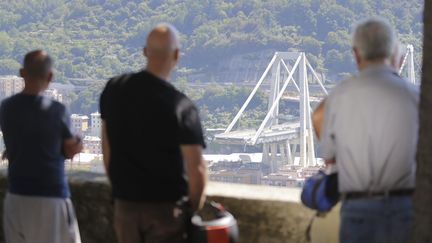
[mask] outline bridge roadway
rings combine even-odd
[[[274,125],[263,130],[261,134],[258,138],[255,144],[253,143],[253,139],[256,134],[256,130],[251,129],[247,130],[232,131],[227,133],[215,134],[215,142],[220,144],[239,145],[252,145],[267,143],[272,143],[282,141],[290,140],[298,138],[300,129],[300,123],[297,121],[294,122],[291,122]]]

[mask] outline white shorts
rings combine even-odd
[[[7,193],[4,204],[4,221],[5,243],[81,243],[78,226],[73,206],[69,198],[58,198],[16,195],[11,193]]]

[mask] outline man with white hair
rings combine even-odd
[[[114,200],[114,225],[119,243],[168,243],[184,241],[187,215],[185,205],[181,203],[184,196],[189,198],[191,210],[196,210],[202,207],[204,199],[204,188],[206,184],[207,170],[202,155],[202,150],[205,146],[202,129],[197,109],[189,98],[177,90],[167,81],[179,58],[179,44],[177,31],[173,26],[166,24],[159,24],[149,33],[143,54],[148,58],[145,70],[135,73],[118,76],[108,82],[101,96],[100,103],[102,122],[102,140],[104,163],[111,183]]]
[[[396,52],[398,43],[394,29],[382,18],[372,18],[362,22],[356,27],[353,39],[353,52],[359,73],[339,84],[326,99],[323,109],[323,122],[321,127],[319,110],[314,114],[316,127],[320,128],[321,154],[328,164],[336,163],[338,168],[339,190],[342,196],[340,242],[408,242],[411,233],[412,209],[411,196],[414,188],[416,147],[418,128],[418,106],[419,96],[418,89],[398,75],[395,67],[398,63]]]

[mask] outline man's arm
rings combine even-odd
[[[64,106],[60,106],[61,110],[62,138],[63,139],[62,152],[66,159],[72,159],[75,155],[76,154],[81,152],[83,148],[82,138],[77,135],[74,135],[71,130],[70,125],[71,124],[69,114]]]
[[[320,139],[322,123],[323,122],[324,112],[325,99],[322,101],[321,101],[312,114],[312,124],[315,131],[315,133],[318,139]]]
[[[105,169],[106,174],[108,175],[109,162],[110,156],[110,150],[107,133],[106,128],[106,123],[103,119],[102,121],[101,139],[102,147],[103,161]]]
[[[204,190],[207,183],[207,165],[202,156],[202,145],[182,145],[180,146],[183,158],[185,162],[186,167],[186,171],[188,179],[189,198],[192,206],[192,210],[196,211],[202,208],[205,201],[205,197]]]
[[[78,136],[72,136],[74,137],[67,138],[63,140],[63,152],[66,159],[71,159],[73,158],[75,154],[77,154],[81,152],[83,148],[83,144],[81,140]]]
[[[324,100],[320,102],[320,103],[313,112],[312,115],[312,124],[315,131],[315,133],[319,141],[321,134],[321,130],[323,122],[324,115],[325,109],[325,98]],[[335,162],[336,162],[334,158],[330,159],[325,159],[325,164],[328,165],[335,164]]]

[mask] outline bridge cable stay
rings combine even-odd
[[[281,58],[281,62],[283,65],[289,76],[290,74],[291,76],[292,77],[291,72],[287,66],[284,60],[282,59]],[[293,82],[294,86],[295,86],[297,91],[300,92],[300,89],[297,83],[294,78],[292,78],[291,79]]]
[[[229,125],[225,131],[225,133],[230,132],[246,108],[247,107],[257,91],[259,87],[260,87],[271,68],[277,57],[276,53],[267,67],[265,71],[249,96],[246,101],[238,112],[233,120]]]

